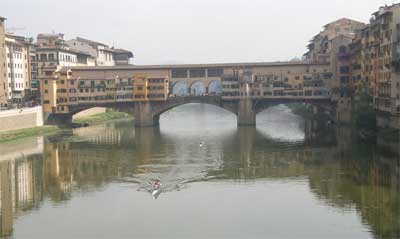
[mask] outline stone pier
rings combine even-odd
[[[44,113],[43,116],[44,120],[46,125],[71,125],[73,120],[72,114],[56,114],[58,115],[52,114],[48,114]]]
[[[238,109],[238,113],[237,118],[238,126],[255,126],[256,124],[256,112],[254,108],[253,100],[251,99],[241,99],[239,102]]]
[[[153,107],[151,102],[136,102],[134,108],[135,127],[151,127],[158,126],[159,124],[159,117],[158,115],[154,115]]]

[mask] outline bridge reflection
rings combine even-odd
[[[0,162],[1,212],[0,236],[12,236],[14,219],[40,208],[45,198],[56,204],[67,203],[71,198],[74,191],[88,192],[100,189],[112,182],[122,182],[129,185],[129,179],[145,181],[154,178],[161,178],[168,182],[182,181],[222,180],[236,184],[261,179],[280,179],[303,178],[307,179],[311,190],[321,202],[342,210],[356,208],[363,221],[369,225],[373,233],[379,238],[396,238],[400,236],[400,193],[400,169],[399,160],[392,160],[399,156],[383,154],[368,146],[351,143],[352,138],[348,130],[338,130],[322,140],[318,136],[318,126],[311,122],[307,123],[305,140],[297,142],[280,142],[269,139],[256,128],[239,128],[205,142],[203,147],[198,147],[199,140],[190,140],[167,134],[158,128],[144,128],[133,130],[130,126],[130,122],[119,122],[116,128],[100,126],[75,130],[71,139],[58,141],[54,138],[46,138],[43,148],[43,153],[35,153]]]

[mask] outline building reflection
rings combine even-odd
[[[400,163],[399,156],[390,152],[383,152],[368,145],[353,143],[354,138],[349,130],[339,129],[322,138],[318,136],[320,128],[309,122],[305,127],[305,140],[300,142],[283,142],[271,140],[255,128],[241,128],[206,142],[204,147],[199,147],[197,139],[181,139],[164,133],[158,128],[145,128],[134,131],[122,125],[111,130],[107,127],[77,132],[71,140],[45,140],[41,153],[36,153],[0,162],[0,209],[1,237],[12,236],[14,220],[34,209],[39,208],[44,199],[50,199],[54,204],[63,203],[71,199],[73,190],[84,192],[98,190],[112,182],[120,182],[124,178],[147,179],[168,175],[171,181],[178,179],[189,182],[210,178],[214,180],[224,180],[231,183],[240,183],[260,179],[295,179],[299,178],[308,180],[310,189],[322,203],[345,211],[355,207],[363,222],[367,224],[377,238],[400,238]],[[190,155],[201,155],[201,159],[184,158]],[[175,157],[182,154],[187,154],[182,160]],[[182,152],[183,148],[191,148],[186,152]]]

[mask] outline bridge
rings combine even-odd
[[[239,126],[248,126],[256,124],[256,115],[265,109],[274,105],[291,103],[304,103],[313,105],[315,109],[322,109],[335,115],[336,105],[330,87],[334,80],[329,65],[316,65],[305,63],[250,63],[242,64],[181,65],[157,66],[103,67],[65,67],[54,73],[53,77],[43,84],[40,91],[54,93],[42,95],[45,115],[47,123],[66,124],[71,123],[73,115],[83,110],[94,107],[106,107],[129,113],[135,117],[135,126],[140,127],[155,126],[159,124],[160,115],[173,108],[184,104],[199,103],[212,105],[223,108],[237,116]]]

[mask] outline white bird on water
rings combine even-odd
[[[161,188],[157,188],[159,189],[153,190],[152,195],[154,198],[155,199],[157,199],[159,195],[160,195],[162,191]]]

